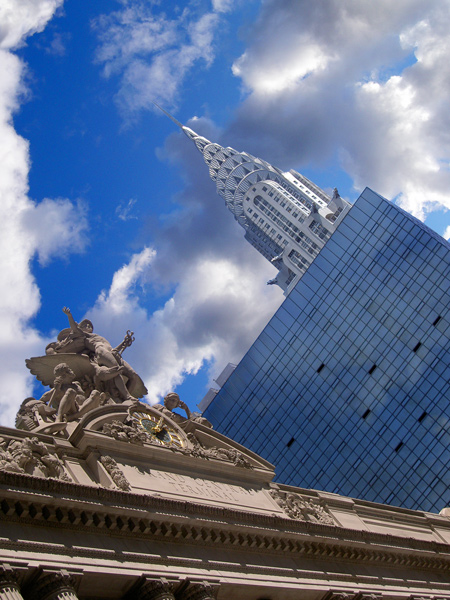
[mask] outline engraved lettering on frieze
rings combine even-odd
[[[226,500],[234,502],[242,502],[242,496],[255,496],[255,491],[251,489],[247,489],[241,486],[234,486],[223,483],[217,483],[213,481],[166,472],[160,471],[151,471],[145,472],[144,467],[136,467],[137,471],[142,475],[149,475],[158,480],[163,480],[173,484],[177,491],[198,497],[208,498],[216,500]]]
[[[105,468],[111,477],[115,485],[120,489],[124,491],[130,491],[131,487],[129,483],[121,470],[118,466],[115,460],[111,457],[105,455],[100,458],[100,462]]]
[[[332,525],[336,525],[333,519],[323,507],[303,498],[299,495],[294,493],[278,491],[274,489],[269,492],[272,497],[290,518],[294,519]]]
[[[41,442],[36,437],[19,440],[11,440],[7,441],[3,438],[0,438],[0,471],[24,473],[38,477],[50,478],[54,478],[66,481],[71,481],[70,477],[66,474],[63,463],[55,454],[51,454],[45,444]]]

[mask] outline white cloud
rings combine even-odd
[[[115,212],[118,218],[123,221],[133,220],[139,218],[132,214],[133,209],[137,201],[136,199],[131,199],[126,203],[122,203],[118,206],[116,208]]]
[[[83,252],[88,241],[87,235],[88,221],[86,217],[87,208],[81,201],[74,205],[69,199],[44,199],[38,204],[29,202],[20,215],[22,233],[37,255],[41,264],[46,265],[53,257],[66,258],[69,253]]]
[[[10,2],[6,0],[0,7],[0,35],[2,48],[0,52],[0,199],[2,210],[2,218],[0,222],[0,280],[2,284],[2,292],[0,296],[0,351],[2,358],[0,369],[0,410],[3,424],[13,425],[15,413],[21,401],[30,394],[33,377],[27,374],[23,358],[39,354],[47,341],[30,325],[30,320],[41,306],[39,290],[30,268],[30,262],[36,254],[44,264],[54,255],[66,254],[70,251],[81,251],[85,243],[84,231],[86,226],[83,208],[74,206],[67,200],[45,200],[39,204],[28,198],[29,143],[15,132],[12,122],[13,113],[19,108],[21,98],[25,91],[23,78],[26,67],[18,57],[6,50],[20,45],[27,36],[42,30],[61,2],[45,0]]]
[[[24,43],[25,38],[43,30],[58,8],[62,6],[63,0],[2,0],[0,7],[0,48],[7,49],[11,49],[16,48]]]
[[[275,163],[292,167],[304,163],[322,164],[339,149],[342,162],[358,190],[368,185],[386,197],[395,198],[401,206],[423,219],[430,210],[450,206],[450,141],[447,133],[450,125],[450,65],[448,58],[450,47],[450,2],[446,0],[403,0],[395,3],[385,0],[374,3],[351,0],[320,0],[314,3],[294,3],[289,0],[268,0],[248,36],[246,52],[234,63],[234,71],[249,93],[231,130],[236,140],[246,139],[251,148],[259,145],[259,153]]]
[[[227,362],[240,359],[280,302],[280,296],[265,288],[260,271],[250,264],[237,265],[235,261],[224,258],[200,258],[190,262],[172,297],[159,309],[149,316],[142,305],[141,295],[134,291],[135,286],[156,276],[153,264],[159,259],[153,250],[146,248],[115,274],[110,289],[101,293],[94,307],[86,314],[94,323],[95,329],[115,345],[121,341],[117,336],[118,332],[125,333],[129,328],[135,332],[135,341],[124,357],[144,379],[149,391],[148,400],[153,403],[180,384],[187,374],[195,374],[206,361],[213,361],[211,376],[218,374]]]
[[[55,33],[54,32],[53,37],[48,46],[46,46],[45,50],[48,54],[61,57],[65,56],[66,52],[66,44],[70,37],[71,36],[67,34]]]
[[[106,78],[116,74],[121,78],[116,100],[123,114],[127,117],[144,108],[152,108],[152,101],[166,105],[173,105],[177,101],[180,87],[193,67],[198,64],[209,66],[214,58],[213,40],[220,21],[220,14],[230,9],[231,3],[223,1],[214,3],[212,12],[197,14],[194,6],[185,8],[177,17],[170,19],[163,13],[155,13],[155,7],[137,0],[127,0],[121,10],[102,15],[93,22],[94,29],[97,33],[100,43],[96,53],[96,61],[103,66],[103,73]]]
[[[115,273],[110,288],[101,293],[92,309],[87,312],[97,331],[116,345],[121,341],[120,337],[129,329],[135,332],[135,342],[123,356],[143,378],[149,390],[149,400],[153,402],[181,383],[186,375],[196,373],[206,362],[210,363],[211,381],[229,361],[239,361],[283,299],[281,290],[264,283],[275,275],[275,268],[244,240],[244,230],[239,227],[216,192],[213,182],[208,185],[208,168],[193,143],[177,131],[168,138],[160,156],[173,161],[183,172],[186,187],[178,193],[174,210],[163,218],[152,249],[146,248],[131,257],[130,261]],[[145,302],[147,290],[153,292],[171,290],[169,299],[162,301],[160,308],[152,313],[147,312]],[[219,133],[208,120],[200,118],[188,124],[210,139],[218,140]]]
[[[225,13],[231,11],[236,3],[236,1],[234,0],[212,0],[212,4],[213,8],[214,11],[220,13]]]

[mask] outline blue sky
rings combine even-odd
[[[280,289],[265,284],[275,271],[243,238],[243,232],[218,197],[200,153],[172,122],[154,108],[154,101],[207,138],[252,153],[283,169],[295,168],[329,191],[335,187],[352,202],[366,185],[410,211],[447,238],[450,234],[449,187],[450,3],[446,0],[365,0],[251,0],[197,0],[174,3],[129,0],[82,3],[71,0],[5,0],[0,10],[0,195],[3,217],[0,227],[2,297],[0,301],[0,417],[3,424],[12,424],[17,407],[26,396],[41,394],[24,366],[24,358],[42,355],[45,347],[67,323],[61,307],[69,305],[76,319],[92,318],[96,330],[116,345],[128,328],[135,331],[136,340],[125,356],[146,382],[151,402],[175,388],[193,409],[224,364],[238,361],[283,300]]]

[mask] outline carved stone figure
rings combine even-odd
[[[23,473],[39,477],[54,478],[66,481],[71,481],[70,477],[66,474],[63,463],[55,454],[51,454],[45,444],[41,442],[35,437],[21,440],[10,440],[7,445],[3,438],[0,438],[0,471],[16,472]]]
[[[12,472],[23,473],[24,469],[19,465],[12,455],[7,449],[8,445],[2,436],[0,439],[0,471]]]
[[[186,419],[174,411],[175,408],[182,408],[186,413],[187,419],[205,426],[212,428],[212,424],[200,415],[191,412],[187,405],[181,400],[178,394],[174,392],[169,392],[164,398],[164,405],[157,404],[153,407],[167,415],[176,422],[179,423],[184,422]]]
[[[298,494],[272,489],[269,493],[277,503],[286,513],[290,518],[299,520],[308,521],[330,525],[335,525],[335,523],[331,516],[326,512],[324,508],[300,497]]]
[[[139,376],[122,357],[122,352],[134,342],[133,332],[128,331],[121,343],[115,348],[103,337],[93,332],[92,322],[86,319],[77,324],[68,308],[64,308],[63,312],[67,315],[70,327],[60,331],[56,342],[49,343],[46,349],[46,355],[25,360],[26,365],[41,383],[51,387],[40,399],[32,398],[25,399],[20,407],[16,417],[16,427],[30,431],[37,429],[50,433],[57,433],[64,428],[64,424],[60,428],[59,423],[74,421],[103,404],[135,400],[148,392]]]
[[[16,416],[16,427],[30,430],[47,423],[70,421],[78,419],[91,410],[99,406],[106,401],[106,395],[93,389],[87,398],[79,382],[75,380],[75,374],[66,363],[59,363],[54,369],[54,380],[52,389],[44,393],[40,400],[28,398],[23,402]]]
[[[70,328],[61,331],[58,337],[58,341],[49,345],[46,350],[47,354],[66,353],[87,354],[91,360],[93,368],[95,372],[94,379],[97,389],[99,383],[112,380],[117,389],[120,401],[134,400],[133,394],[142,382],[137,374],[132,368],[122,357],[122,352],[134,342],[133,333],[128,331],[122,342],[115,348],[101,335],[94,333],[92,321],[85,319],[78,324],[74,319],[69,308],[64,307],[63,311],[68,317]]]

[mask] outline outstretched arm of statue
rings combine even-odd
[[[69,308],[67,307],[63,307],[63,312],[67,315],[69,322],[70,328],[74,331],[78,331],[79,328],[78,325],[74,319]]]
[[[124,350],[128,347],[132,345],[132,344],[135,340],[134,336],[134,332],[128,330],[125,336],[123,341],[115,348],[114,347],[114,352],[116,352],[120,354],[121,355]]]

